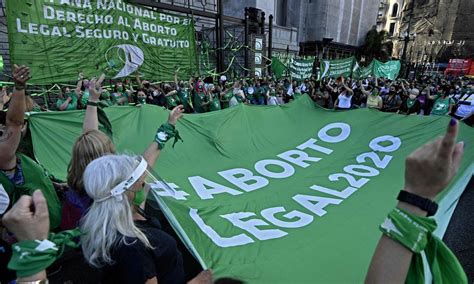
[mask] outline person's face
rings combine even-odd
[[[146,94],[142,91],[141,91],[137,93],[137,98],[140,99],[146,99]]]
[[[390,92],[395,93],[395,91],[396,91],[394,87],[391,87],[390,90]]]

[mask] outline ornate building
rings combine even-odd
[[[472,27],[472,16],[474,13],[474,1],[470,0],[407,0],[404,4],[397,38],[394,38],[394,42],[393,57],[401,58],[404,45],[407,44],[407,60],[413,63],[423,64],[433,62],[446,62],[451,58],[465,58],[474,57],[474,30]],[[406,37],[410,20],[411,19],[409,42]]]

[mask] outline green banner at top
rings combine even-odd
[[[179,68],[179,77],[187,78],[195,72],[197,67],[194,28],[192,19],[153,11],[142,6],[133,5],[120,0],[21,0],[7,0],[7,17],[11,59],[13,63],[29,65],[32,70],[32,83],[39,84],[76,81],[79,72],[83,72],[86,76],[93,76],[105,71],[112,78],[120,78],[132,75],[138,70],[143,77],[159,81],[172,80],[175,70]]]
[[[248,283],[363,283],[371,258],[381,234],[378,227],[397,203],[396,196],[403,187],[405,158],[418,147],[444,133],[449,121],[447,117],[402,116],[365,109],[343,112],[333,112],[316,107],[309,96],[304,96],[287,105],[254,107],[244,105],[216,112],[194,115],[185,115],[176,125],[185,142],[164,148],[154,169],[167,183],[152,184],[151,194],[159,200],[160,206],[181,238],[205,268],[212,268],[216,279],[225,276],[240,279]],[[31,114],[30,123],[33,143],[37,160],[58,178],[65,178],[73,144],[82,131],[83,111]],[[119,152],[127,151],[141,154],[153,138],[160,123],[166,120],[168,113],[159,107],[146,105],[142,107],[108,107],[105,111],[113,127],[113,140]],[[439,200],[440,207],[435,217],[439,225],[436,235],[441,237],[460,195],[473,173],[474,147],[465,148],[463,161],[458,174]],[[473,129],[461,124],[459,139],[470,145],[474,144]],[[279,125],[276,130],[268,125]]]
[[[295,59],[291,62],[290,71],[292,79],[298,80],[302,80],[307,79],[311,77],[313,73],[313,67],[314,59]]]
[[[401,66],[400,61],[389,61],[385,63],[375,60],[373,61],[374,65],[373,67],[374,69],[374,75],[377,77],[386,78],[391,80],[395,80],[397,78],[400,71]]]
[[[320,74],[319,78],[321,79],[327,77],[336,78],[340,76],[349,77],[352,75],[353,68],[356,61],[355,57],[349,57],[349,58],[338,60],[325,60],[321,61],[320,66]]]

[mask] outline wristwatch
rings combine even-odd
[[[98,102],[88,101],[87,104],[87,106],[92,106],[97,107],[98,106]]]
[[[427,212],[427,217],[432,216],[436,213],[438,208],[438,204],[435,202],[431,200],[412,193],[408,192],[404,190],[401,190],[397,198],[397,200],[410,204],[419,208],[422,210]]]

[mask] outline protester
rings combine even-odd
[[[90,205],[92,201],[85,193],[83,181],[84,170],[91,161],[107,154],[115,154],[115,148],[110,138],[99,130],[99,125],[97,111],[97,103],[102,91],[101,85],[106,75],[102,75],[98,80],[93,79],[90,83],[90,99],[88,103],[83,128],[83,133],[76,141],[73,147],[71,162],[69,163],[67,180],[69,188],[65,193],[65,197],[63,209],[63,216],[61,224],[61,229],[71,229],[77,227],[79,219],[83,216]],[[160,154],[162,147],[158,143],[158,137],[157,140],[149,145],[143,155],[150,166],[154,165]],[[166,124],[171,132],[168,139],[174,137],[173,131],[176,123],[181,117],[184,110],[182,106],[177,106],[171,112],[168,121]]]
[[[339,94],[336,101],[335,100],[334,108],[337,110],[349,110],[352,106],[352,99],[354,92],[354,91],[345,84],[344,78],[342,78],[341,81],[341,87],[339,87]]]
[[[165,233],[161,231],[151,218],[143,216],[138,209],[146,199],[146,194],[141,177],[145,172],[147,164],[136,174],[144,160],[138,163],[135,157],[124,155],[120,156],[105,156],[93,161],[88,165],[84,174],[84,183],[87,194],[94,200],[91,206],[81,222],[81,246],[86,259],[92,266],[103,269],[103,283],[146,283],[151,280],[160,283],[184,283],[184,271],[181,254],[177,249],[175,240]]]
[[[430,100],[434,100],[434,105],[432,110],[430,114],[433,115],[447,115],[451,113],[454,105],[454,99],[451,98],[447,96],[447,90],[445,89],[440,89],[438,93],[434,96],[430,96]]]
[[[28,67],[24,66],[19,67],[14,65],[13,77],[15,82],[15,87],[6,117],[4,121],[0,121],[0,124],[5,125],[0,141],[0,184],[8,194],[11,204],[15,203],[22,195],[31,195],[35,189],[41,189],[48,202],[48,206],[51,223],[51,228],[54,229],[58,227],[61,219],[61,205],[52,183],[44,169],[29,157],[17,151],[22,135],[22,129],[24,125],[25,103],[25,93],[26,83],[30,78],[30,71]]]
[[[361,90],[363,94],[367,97],[367,101],[366,105],[368,108],[382,110],[383,106],[383,104],[382,97],[380,97],[378,88],[372,88],[370,85],[366,90],[364,86],[361,84]]]
[[[77,109],[78,105],[78,98],[76,93],[71,91],[69,87],[63,87],[60,93],[59,92],[59,97],[57,101],[56,102],[56,109],[59,111],[73,110]]]
[[[389,89],[388,93],[383,97],[383,106],[382,110],[385,112],[397,112],[402,104],[402,100],[398,94],[396,90],[396,87],[392,85]]]

